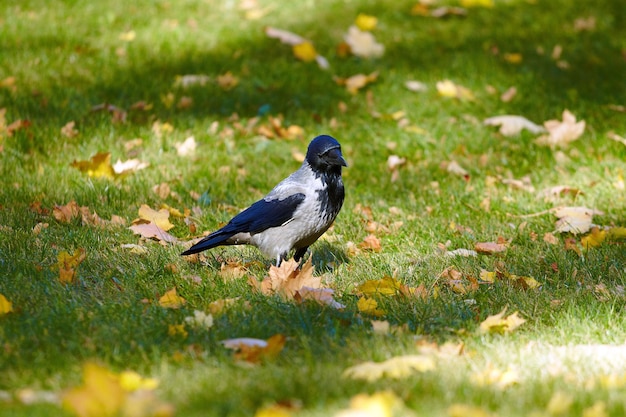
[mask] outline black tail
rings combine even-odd
[[[227,240],[237,232],[231,232],[225,231],[222,229],[211,234],[200,241],[189,249],[180,254],[183,255],[189,255],[198,253],[202,251],[210,249],[221,245],[225,245]]]

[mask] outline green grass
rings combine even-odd
[[[348,407],[353,395],[391,389],[414,415],[445,415],[450,404],[472,404],[499,416],[549,415],[546,406],[556,391],[574,398],[568,415],[577,415],[602,400],[609,416],[625,415],[624,383],[606,387],[598,382],[604,374],[626,374],[626,355],[609,356],[601,345],[623,346],[626,269],[625,241],[607,242],[580,255],[564,248],[565,234],[556,246],[543,242],[543,235],[554,230],[554,216],[518,217],[560,205],[585,205],[605,212],[593,220],[603,226],[626,226],[626,192],[612,185],[626,174],[626,146],[611,139],[610,131],[626,137],[626,116],[614,106],[626,105],[626,11],[621,1],[497,1],[494,8],[471,8],[467,17],[437,19],[410,15],[412,1],[259,2],[271,11],[260,20],[246,20],[236,2],[166,1],[29,1],[3,3],[0,15],[0,81],[15,77],[15,85],[0,88],[0,104],[8,124],[20,118],[32,124],[9,135],[0,131],[0,292],[12,302],[15,312],[0,316],[0,392],[0,416],[62,415],[68,412],[48,403],[24,404],[16,398],[23,388],[59,392],[80,384],[82,364],[94,360],[117,372],[129,369],[160,380],[157,397],[174,405],[178,416],[248,416],[277,401],[301,404],[294,416],[328,416]],[[255,294],[244,278],[224,283],[220,277],[218,255],[251,262],[250,275],[263,279],[270,262],[253,248],[216,249],[209,253],[207,266],[180,258],[181,246],[146,242],[147,254],[134,255],[120,245],[140,241],[128,228],[82,226],[79,219],[68,224],[56,221],[48,211],[73,200],[108,220],[114,213],[131,222],[142,203],[158,209],[164,203],[181,210],[201,205],[197,231],[213,230],[298,167],[291,150],[304,151],[309,139],[324,132],[339,139],[350,166],[343,172],[348,197],[329,239],[312,246],[316,274],[322,274],[346,308],[342,311]],[[396,380],[357,381],[341,377],[346,367],[417,352],[419,341],[465,343],[464,356],[438,360],[435,370]],[[559,118],[566,108],[588,124],[584,135],[556,158],[555,151],[537,146],[529,133],[507,139],[480,122],[486,117],[516,113],[536,122]],[[405,285],[439,287],[439,294],[425,299],[380,298],[387,321],[401,329],[389,335],[373,334],[370,317],[358,312],[355,289],[360,283],[392,274]],[[543,285],[540,290],[523,290],[501,281],[468,294],[455,294],[436,279],[449,266],[474,277],[484,268],[533,277]],[[375,35],[387,49],[378,60],[338,57],[335,48],[359,12],[379,17]],[[234,337],[267,338],[278,333],[288,336],[286,346],[277,358],[257,366],[241,365],[219,342]],[[293,141],[263,139],[253,132],[223,133],[234,126],[233,112],[243,125],[262,110],[304,128],[307,137]],[[69,165],[103,151],[111,152],[114,161],[137,157],[151,166],[117,180],[90,178]],[[288,47],[265,37],[262,29],[269,25],[290,30],[310,39],[331,64],[329,72],[296,60]],[[240,304],[217,317],[210,331],[189,329],[187,338],[168,335],[168,325],[179,324],[195,310],[207,310],[211,301],[240,296]],[[371,207],[374,220],[386,226],[401,220],[399,230],[380,234],[382,252],[348,254],[347,242],[360,243],[367,234],[358,205]],[[500,236],[513,240],[506,254],[471,258],[445,258],[437,253],[437,243],[450,242],[450,249],[467,248]],[[507,307],[528,321],[510,335],[480,335],[479,322]],[[54,265],[61,251],[87,250],[74,285],[60,285]],[[187,74],[217,76],[229,71],[239,78],[239,84],[227,92],[213,82],[184,90],[174,87],[176,76]],[[519,383],[504,389],[476,384],[474,376],[490,368],[517,371]],[[353,97],[333,81],[332,75],[343,77],[379,70],[379,79]],[[473,103],[438,97],[434,83],[447,78],[475,92]],[[128,110],[126,123],[114,123],[110,115],[90,109],[104,102],[128,109],[139,100],[153,105],[149,110]],[[401,110],[423,133],[404,131],[390,117],[373,118],[365,93],[371,92],[375,110],[386,115]],[[546,203],[537,191],[562,184],[580,189],[583,194]],[[175,286],[188,303],[180,311],[158,307],[158,297]],[[533,193],[487,182],[488,177],[519,179],[527,175],[536,189]],[[174,144],[194,135],[199,145],[193,158],[178,157]],[[445,172],[440,164],[454,159],[469,171],[469,181]],[[393,183],[386,163],[392,153],[408,159]],[[595,16],[594,31],[574,31],[575,18]],[[180,218],[171,232],[183,241],[195,237]],[[177,195],[162,200],[151,188],[165,181]],[[422,94],[404,88],[406,80],[421,80],[431,88]],[[151,130],[155,121],[171,123],[174,132],[157,135]],[[66,139],[59,129],[74,120],[80,135]],[[559,44],[568,69],[559,68],[550,53]],[[513,85],[519,94],[507,104],[498,95]],[[521,53],[524,59],[517,66],[503,59],[505,53]],[[175,106],[182,95],[194,99],[190,109]],[[141,137],[142,145],[128,152],[124,143]],[[31,229],[41,221],[50,225],[36,236]],[[130,43],[119,38],[132,29],[137,36]],[[451,221],[472,230],[460,233],[450,228]],[[479,204],[488,196],[492,209],[486,213]],[[202,205],[190,192],[207,195]],[[162,100],[172,92],[174,106]],[[32,209],[36,201],[47,211]],[[197,285],[188,276],[202,277]]]

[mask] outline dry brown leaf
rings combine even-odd
[[[344,37],[345,43],[349,46],[351,53],[357,56],[365,58],[379,58],[384,54],[385,48],[381,43],[377,42],[374,35],[370,32],[361,30],[355,24],[349,27],[347,34]]]
[[[360,249],[370,251],[376,252],[380,252],[382,249],[380,240],[375,236],[375,235],[371,234],[367,236],[364,239],[358,246]]]
[[[61,135],[67,138],[73,138],[77,136],[79,132],[75,128],[75,123],[74,121],[70,121],[61,128]]]
[[[580,234],[588,232],[592,225],[592,219],[594,214],[603,214],[587,207],[560,207],[553,209],[554,215],[559,218],[556,224],[556,232],[564,233],[565,232],[569,232],[573,234]]]
[[[63,206],[56,205],[53,209],[53,215],[56,220],[62,223],[67,223],[71,222],[74,217],[78,217],[80,213],[80,209],[76,201],[71,201]]]
[[[334,77],[335,82],[339,85],[345,86],[348,91],[352,94],[356,94],[360,89],[373,82],[377,79],[378,75],[378,70],[368,75],[363,74],[359,74],[346,78]]]
[[[545,132],[544,128],[530,121],[524,117],[515,115],[505,115],[501,116],[497,116],[485,119],[483,123],[488,126],[500,126],[499,131],[503,136],[516,136],[524,129],[529,130],[530,132],[535,134]]]
[[[222,263],[220,268],[219,275],[225,282],[244,277],[248,272],[247,268],[238,261],[228,261]]]
[[[174,243],[178,241],[177,238],[168,233],[152,222],[148,223],[143,223],[131,225],[129,228],[131,230],[135,233],[147,239],[155,239],[161,242]]]
[[[540,145],[550,146],[551,148],[562,147],[567,147],[572,142],[578,139],[584,132],[586,124],[585,121],[576,122],[576,117],[568,110],[564,110],[562,117],[563,121],[555,120],[550,120],[543,123],[548,132],[549,133],[536,139],[536,143]]]
[[[506,252],[508,245],[503,243],[489,242],[476,242],[474,248],[478,253],[491,255],[492,254]]]
[[[558,244],[559,242],[558,238],[553,234],[549,232],[548,232],[544,234],[543,239],[544,242],[554,245]]]

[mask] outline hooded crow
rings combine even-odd
[[[344,199],[344,186],[342,180],[342,167],[348,166],[342,155],[340,145],[336,139],[327,135],[319,135],[310,142],[305,159],[300,168],[273,188],[266,196],[238,214],[224,227],[210,234],[186,251],[182,255],[194,254],[217,246],[247,244],[256,246],[267,256],[275,259],[278,266],[288,255],[291,250],[295,249],[294,258],[298,261],[304,256],[307,250],[331,225],[341,209]]]

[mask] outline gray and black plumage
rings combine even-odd
[[[304,256],[307,250],[331,225],[341,209],[344,199],[344,186],[342,180],[342,167],[347,166],[338,141],[330,136],[321,134],[310,142],[305,159],[300,168],[273,188],[266,196],[235,216],[227,225],[207,236],[181,255],[193,254],[222,245],[232,245],[247,244],[256,246],[266,255],[276,260],[277,265],[286,258],[291,250],[295,249],[294,258],[298,261]]]

